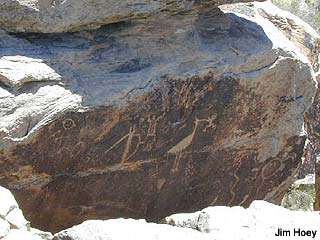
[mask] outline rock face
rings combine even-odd
[[[175,214],[162,220],[162,224],[148,223],[144,220],[123,219],[101,220],[93,220],[87,221],[77,226],[62,231],[54,235],[31,228],[30,223],[26,221],[18,205],[10,191],[0,186],[0,239],[7,240],[89,240],[95,239],[112,240],[137,239],[156,240],[179,239],[194,240],[212,240],[241,239],[252,240],[259,239],[263,240],[278,239],[274,235],[279,227],[290,230],[291,236],[285,237],[288,239],[297,239],[297,236],[293,236],[293,228],[312,231],[316,240],[320,232],[320,217],[319,213],[311,212],[296,212],[262,201],[254,201],[247,210],[241,207],[210,207],[194,213]],[[276,220],[273,216],[277,216]]]
[[[319,162],[320,144],[320,127],[319,123],[320,119],[320,93],[319,88],[314,99],[312,106],[307,113],[305,119],[306,125],[306,129],[308,133],[308,140],[305,150],[304,159],[302,167],[300,171],[300,177],[304,177],[307,173],[316,172],[316,197],[315,210],[320,210],[320,167],[318,163],[316,171],[315,169],[317,158]],[[296,44],[304,47],[305,51],[311,62],[315,73],[316,79],[319,86],[320,78],[320,60],[319,56],[320,48],[320,39],[319,35],[309,28],[303,27],[299,24],[300,28],[306,33],[304,38],[297,39],[296,36],[298,36],[297,31],[291,35],[295,42],[301,44]],[[319,5],[319,1],[314,1],[315,6]],[[300,10],[304,8],[297,8],[297,11],[302,11]],[[313,16],[312,20],[319,19],[314,17]],[[310,19],[306,19],[311,23]],[[300,2],[303,4],[303,1]],[[290,34],[290,31],[287,32]]]
[[[272,204],[262,201],[256,201],[251,204],[250,208],[246,209],[239,207],[211,207],[195,213],[185,214],[177,214],[166,218],[164,222],[169,225],[161,224],[147,223],[142,220],[121,219],[102,221],[87,221],[82,224],[58,233],[54,236],[53,240],[80,240],[103,239],[117,240],[130,239],[162,240],[171,239],[184,239],[191,240],[196,239],[207,240],[211,239],[220,240],[235,239],[258,240],[275,240],[280,238],[275,236],[280,225],[283,230],[290,230],[290,236],[284,237],[288,240],[299,239],[299,237],[293,235],[293,228],[312,231],[316,239],[319,235],[320,217],[319,213],[294,212]]]
[[[23,0],[2,0],[0,3],[0,26],[11,32],[43,32],[47,33],[54,32],[58,32],[75,31],[87,29],[97,28],[102,25],[132,19],[146,18],[151,15],[161,12],[168,15],[208,6],[217,6],[223,4],[241,2],[247,2],[250,0],[207,0],[203,1],[185,0],[169,1],[171,0],[162,0],[158,1],[154,0],[90,0]]]
[[[0,239],[7,240],[16,240],[20,239],[29,240],[47,240],[52,239],[52,235],[49,233],[42,232],[31,228],[29,222],[25,218],[16,201],[14,197],[10,191],[0,186]]]
[[[303,115],[310,105],[316,89],[313,69],[306,53],[288,39],[280,26],[272,24],[267,14],[270,6],[256,3],[242,6],[247,16],[239,14],[237,9],[225,10],[225,14],[215,9],[203,9],[198,13],[152,16],[144,20],[109,25],[96,30],[73,33],[47,34],[18,34],[12,35],[2,32],[0,36],[0,55],[5,67],[0,68],[0,183],[13,191],[25,213],[35,226],[45,230],[57,231],[89,219],[122,217],[143,218],[158,220],[172,213],[198,210],[209,205],[239,205],[248,206],[255,199],[265,199],[279,204],[298,169],[305,144],[303,132]],[[268,14],[275,14],[280,10],[274,9]],[[18,69],[20,74],[11,74]]]
[[[309,59],[311,63],[316,80],[319,86],[320,76],[320,36],[311,27],[295,17],[295,16],[287,12],[282,11],[282,14],[275,14],[272,5],[269,5],[269,7],[264,9],[262,14],[266,17],[282,31]],[[298,176],[302,178],[311,173],[315,173],[315,168],[317,157],[319,160],[320,146],[320,127],[319,123],[320,119],[320,91],[318,89],[311,108],[307,112],[305,118],[306,126],[306,130],[308,133],[308,140],[305,147],[303,161]],[[316,171],[316,189],[317,194],[315,206],[315,210],[320,210],[320,187],[319,189],[320,181],[320,167],[318,164],[318,168]]]

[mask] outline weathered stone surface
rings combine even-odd
[[[6,85],[10,87],[18,87],[23,84],[28,82],[45,81],[60,81],[60,76],[56,72],[47,65],[43,63],[41,59],[36,59],[20,56],[3,56],[0,60],[0,74],[1,82]]]
[[[308,57],[313,69],[313,74],[319,86],[320,78],[320,38],[319,34],[307,24],[289,12],[282,11],[271,4],[262,4],[265,6],[260,11],[261,15],[269,20],[283,32],[300,50],[304,55]],[[320,130],[319,126],[320,118],[320,92],[318,87],[318,89],[311,108],[307,112],[305,118],[306,126],[306,130],[308,133],[308,141],[306,144],[302,165],[299,172],[299,177],[304,178],[307,174],[314,173],[317,158],[319,158],[320,148]],[[315,209],[320,211],[320,190],[317,190]],[[320,179],[320,175],[316,176],[316,190],[320,184],[318,179]],[[319,174],[319,170],[315,172]]]
[[[316,89],[312,67],[304,52],[287,39],[285,35],[260,12],[266,5],[246,4],[249,18],[232,11],[224,15],[219,11],[208,9],[197,14],[151,17],[145,20],[111,25],[92,31],[72,33],[41,35],[37,34],[11,35],[4,33],[0,36],[0,56],[23,56],[33,59],[39,59],[60,76],[59,83],[47,79],[23,82],[20,86],[4,84],[0,90],[0,183],[13,190],[27,216],[37,228],[56,231],[93,218],[131,217],[158,220],[172,213],[198,210],[209,205],[248,205],[255,199],[263,199],[279,203],[298,170],[305,142],[303,134],[303,115],[310,105]]]
[[[246,2],[251,0],[207,0],[203,1],[183,0],[172,1],[168,0],[155,1],[155,0],[98,0],[44,0],[2,0],[0,3],[0,24],[2,28],[12,32],[58,32],[75,31],[96,28],[100,27],[101,25],[118,22],[126,20],[143,18],[158,13],[171,15],[179,12],[183,12],[208,6],[212,7],[227,3]]]
[[[0,239],[7,240],[50,240],[53,238],[52,234],[44,232],[30,228],[30,224],[25,218],[16,201],[14,197],[9,190],[4,188],[0,186]]]
[[[239,206],[231,208],[222,206],[216,207],[209,207],[194,213],[189,213],[175,214],[162,220],[162,224],[148,223],[144,220],[122,219],[104,220],[93,220],[87,221],[77,226],[62,231],[54,235],[28,227],[19,228],[8,223],[6,218],[0,217],[0,238],[4,240],[89,240],[95,239],[112,240],[137,239],[156,240],[178,239],[195,240],[224,240],[231,239],[262,240],[279,239],[274,236],[280,226],[284,230],[291,230],[291,235],[285,238],[294,240],[298,237],[293,235],[293,229],[309,230],[314,232],[316,239],[320,233],[320,213],[311,212],[291,211],[264,201],[254,201],[247,210]],[[0,199],[10,193],[7,189],[1,188],[0,195]],[[13,201],[12,205],[16,205],[14,198],[11,194]]]
[[[308,133],[308,141],[306,146],[304,155],[303,164],[299,174],[300,177],[303,177],[307,174],[311,173],[316,172],[316,197],[315,210],[320,210],[320,190],[318,186],[320,185],[318,182],[320,178],[320,174],[320,170],[315,170],[316,162],[319,157],[320,149],[320,124],[319,126],[320,118],[320,92],[318,87],[318,89],[311,108],[307,111],[305,119],[306,125],[306,129]],[[293,24],[287,21],[296,30],[292,31],[292,27],[287,29],[283,28],[283,31],[290,35],[291,35],[291,39],[295,42],[297,46],[300,45],[306,54],[309,58],[312,64],[316,80],[319,86],[320,78],[320,38],[318,34],[300,21],[301,22],[294,22],[299,24]],[[283,17],[280,21],[276,19],[274,21],[278,22],[278,24],[283,24],[284,20]],[[301,9],[297,9],[297,11],[301,11]]]
[[[255,240],[275,240],[281,238],[275,236],[279,228],[290,231],[290,236],[282,237],[291,240],[295,240],[304,237],[294,236],[293,230],[298,229],[305,231],[313,231],[313,234],[307,237],[316,239],[320,233],[320,217],[319,213],[314,213],[294,212],[272,204],[262,201],[256,201],[251,204],[250,208],[246,209],[239,207],[210,207],[196,213],[184,214],[177,214],[166,218],[165,222],[169,225],[161,224],[147,223],[143,220],[122,219],[102,221],[87,221],[79,225],[58,233],[54,236],[54,240],[80,240],[103,239],[118,240],[129,239],[154,240],[183,239],[190,240],[196,239],[207,240],[211,239],[220,240],[236,239]],[[193,222],[193,225],[188,224]]]
[[[275,25],[299,48],[302,53],[309,58],[317,80],[319,83],[320,63],[320,36],[316,31],[307,24],[289,12],[282,11],[270,4],[268,7],[262,9],[261,14],[268,19]],[[312,106],[306,114],[306,130],[308,133],[308,140],[306,144],[302,161],[302,165],[299,170],[298,177],[303,178],[307,175],[315,172],[315,164],[317,156],[320,152],[319,134],[317,128],[319,124],[320,116],[319,109],[319,98],[320,94],[318,90]]]

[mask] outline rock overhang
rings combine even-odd
[[[217,76],[230,76],[240,78],[252,72],[253,76],[256,70],[270,67],[281,57],[295,58],[305,63],[307,69],[308,60],[292,43],[288,42],[284,35],[266,20],[259,18],[253,21],[244,16],[233,13],[226,13],[231,23],[230,28],[221,32],[213,32],[213,36],[207,35],[209,31],[201,26],[201,16],[194,19],[194,24],[189,25],[188,19],[193,17],[161,19],[162,24],[158,24],[159,19],[154,19],[146,23],[127,24],[108,27],[95,31],[71,34],[63,34],[43,36],[29,35],[25,38],[14,38],[15,45],[11,46],[12,39],[4,40],[2,59],[15,58],[16,65],[23,65],[25,56],[17,59],[16,54],[31,56],[33,61],[37,63],[41,60],[45,70],[53,71],[48,73],[44,72],[38,79],[32,77],[32,67],[30,72],[22,73],[21,79],[27,79],[25,85],[34,91],[28,90],[30,96],[38,95],[45,98],[45,94],[37,93],[41,88],[56,84],[49,81],[51,74],[59,84],[55,88],[64,89],[77,99],[74,106],[68,110],[86,109],[103,105],[117,106],[124,104],[134,96],[148,92],[160,82],[163,77],[183,78],[198,75],[204,75],[211,71]],[[5,91],[17,96],[24,91],[24,83],[19,83],[19,89],[14,85]],[[236,27],[240,24],[246,25],[247,29],[241,29],[248,34],[241,36]],[[20,132],[19,134],[12,134],[12,138],[18,140],[22,137]],[[34,102],[35,97],[30,97],[30,107]],[[166,28],[170,21],[175,23],[170,28]],[[120,27],[120,32],[113,32],[116,27]],[[6,67],[7,71],[13,71],[16,69]],[[85,83],[90,81],[93,84],[89,87]],[[48,116],[44,115],[37,120],[39,121]],[[163,34],[170,40],[164,41]],[[146,46],[139,43],[148,42]],[[206,24],[211,19],[206,18]],[[34,69],[36,76],[38,69]],[[55,102],[55,98],[48,101]],[[142,27],[144,32],[140,33]],[[4,84],[9,81],[5,79]]]
[[[3,28],[11,32],[41,32],[45,33],[77,31],[97,28],[103,25],[133,19],[142,19],[160,13],[170,15],[180,13],[191,10],[209,6],[211,7],[229,3],[248,2],[248,0],[217,0],[195,1],[183,0],[173,1],[163,0],[159,1],[137,0],[124,0],[120,1],[114,0],[97,0],[93,1],[83,0],[52,1],[48,0],[34,0],[30,1],[16,0],[5,0],[0,3],[0,22]]]

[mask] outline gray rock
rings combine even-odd
[[[0,3],[0,26],[8,31],[17,32],[58,32],[75,31],[87,29],[97,28],[101,25],[118,22],[130,19],[144,18],[150,15],[161,12],[169,15],[199,7],[206,6],[217,6],[222,4],[240,2],[246,2],[249,0],[207,0],[203,1],[185,0],[170,1],[166,0],[157,1],[153,0],[91,0],[93,1],[85,0],[32,0],[28,1],[22,0],[2,0]]]
[[[40,59],[29,58],[22,56],[11,56],[7,57],[5,56],[0,59],[0,76],[1,82],[9,87],[18,87],[25,83],[31,82],[42,81],[55,81],[59,82],[61,78],[56,72],[47,65]]]

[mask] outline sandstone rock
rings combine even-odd
[[[246,209],[239,207],[210,207],[196,213],[184,214],[177,214],[166,218],[167,224],[174,226],[167,226],[163,224],[146,223],[144,220],[120,219],[103,221],[87,221],[79,225],[58,233],[54,236],[54,240],[75,240],[108,239],[112,240],[135,239],[146,239],[151,240],[155,239],[159,240],[166,239],[200,239],[205,240],[209,239],[222,240],[233,239],[258,240],[275,240],[280,238],[275,235],[279,228],[286,230],[290,230],[291,236],[284,237],[289,240],[299,239],[299,236],[293,236],[293,230],[296,229],[317,231],[316,236],[319,236],[320,217],[319,213],[305,212],[294,212],[272,204],[262,201],[256,201],[251,204],[250,208]],[[207,221],[202,220],[202,217],[205,213]],[[184,225],[193,221],[194,225]],[[203,228],[204,221],[207,226]]]
[[[2,0],[0,3],[0,21],[1,27],[9,31],[16,32],[43,32],[47,33],[54,32],[58,32],[75,31],[93,28],[97,28],[104,24],[113,23],[131,19],[143,18],[156,13],[176,14],[178,12],[182,12],[196,8],[210,6],[217,6],[222,4],[240,2],[248,2],[248,0],[207,0],[203,1],[183,0],[174,1],[164,0],[159,1],[141,0],[94,0],[90,1],[86,0],[32,0],[28,1],[22,0]]]
[[[286,194],[283,200],[281,205],[286,208],[293,210],[299,210],[310,211],[314,210],[315,192],[315,177],[314,173],[309,175],[303,179],[300,179],[294,182],[287,193]]]
[[[54,232],[90,219],[126,217],[158,220],[172,213],[198,210],[210,205],[238,205],[249,206],[254,199],[265,199],[279,204],[298,170],[305,142],[303,130],[303,115],[310,105],[316,89],[313,68],[305,53],[287,38],[261,11],[264,5],[250,4],[247,16],[237,13],[237,9],[222,14],[218,11],[202,10],[198,13],[153,16],[142,21],[114,24],[90,31],[44,35],[32,34],[0,35],[0,55],[8,57],[17,55],[39,60],[59,76],[59,84],[54,81],[25,81],[19,86],[4,84],[0,89],[0,183],[13,191],[26,215],[36,227]]]

